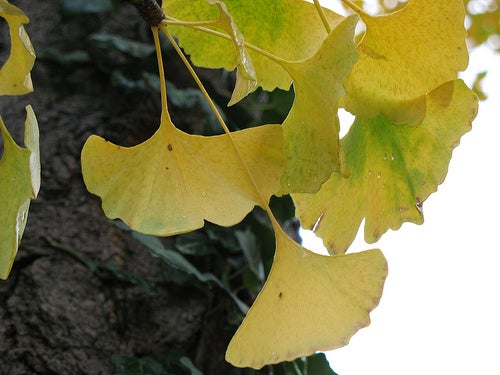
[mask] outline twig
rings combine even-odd
[[[126,0],[134,5],[137,9],[142,18],[152,26],[157,26],[160,22],[166,18],[166,17],[160,5],[154,0]]]

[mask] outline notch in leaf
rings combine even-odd
[[[334,174],[315,195],[292,194],[297,209],[296,213],[305,228],[314,229],[315,233],[322,238],[328,250],[332,253],[343,253],[353,241],[363,218],[365,218],[365,240],[370,243],[376,242],[388,229],[397,229],[406,221],[422,224],[423,220],[421,205],[437,188],[445,179],[453,148],[457,146],[462,135],[471,130],[471,123],[477,113],[477,96],[460,80],[447,82],[426,96],[426,115],[417,126],[394,124],[383,115],[370,119],[357,118],[346,136],[342,139],[342,143],[351,174],[350,178],[346,179]]]

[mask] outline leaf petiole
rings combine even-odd
[[[154,40],[159,70],[160,85],[161,101],[163,110],[167,110],[167,104],[166,83],[163,61],[162,57],[159,37],[158,32],[158,27],[153,27],[151,28]]]
[[[183,26],[204,32],[227,40],[232,41],[232,39],[230,35],[214,30],[208,28],[200,25],[205,22],[208,22],[207,26],[208,25],[212,24],[216,21],[189,22],[181,21],[171,17],[167,16],[167,17],[159,26],[161,30],[165,32],[161,26],[164,25],[169,25]],[[256,46],[246,42],[243,42],[245,47],[254,51],[282,66],[287,62],[287,61]]]
[[[340,0],[342,3],[356,13],[360,15],[367,15],[367,13],[361,8],[349,0]]]
[[[215,115],[217,119],[232,145],[248,177],[260,200],[260,206],[266,211],[269,216],[273,226],[276,230],[281,228],[274,216],[266,198],[265,197],[256,180],[245,159],[241,153],[236,141],[217,108],[198,76],[182,51],[168,30],[166,24],[163,23],[157,26],[167,37],[195,81],[199,88]],[[162,91],[164,91],[165,86],[162,84]],[[161,65],[160,70],[161,72],[163,69],[163,65]],[[156,31],[155,43],[158,34]],[[161,58],[157,61],[162,64]],[[159,44],[156,49],[159,50]]]
[[[163,22],[169,25],[179,26],[183,26],[193,28],[212,26],[216,25],[218,21],[214,20],[210,21],[185,21],[177,20],[173,18],[167,16],[167,20],[166,18]]]
[[[331,32],[331,28],[329,24],[323,9],[320,4],[319,1],[320,0],[314,0],[314,4],[317,11],[328,34]]]

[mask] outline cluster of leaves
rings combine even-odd
[[[467,29],[467,38],[470,46],[474,48],[482,45],[486,45],[496,52],[500,52],[500,0],[464,0],[464,4],[467,11],[466,21]],[[371,1],[359,0],[354,2],[363,8],[369,4],[373,7],[375,3],[382,14],[394,12],[403,8],[408,0],[385,0]],[[480,100],[484,100],[488,97],[482,90],[482,82],[488,73],[484,71],[477,74],[472,88]]]
[[[18,146],[12,137],[0,116],[0,129],[3,140],[3,155],[0,151],[0,279],[6,279],[10,273],[26,223],[31,199],[36,198],[40,185],[40,175],[39,134],[37,121],[31,106],[26,106],[27,113],[24,132],[24,142],[25,148]],[[26,33],[23,25],[30,21],[20,9],[12,5],[5,0],[0,0],[0,17],[7,21],[11,41],[9,57],[0,70],[0,95],[22,95],[33,91],[33,87],[30,74],[35,58],[35,54],[29,38]]]
[[[423,223],[422,204],[445,178],[452,151],[469,127],[477,111],[477,98],[456,75],[467,67],[464,21],[465,11],[462,0],[411,0],[399,11],[375,17],[348,0],[342,2],[357,14],[346,17],[301,0],[254,1],[230,0],[162,1],[163,21],[153,27],[155,49],[131,44],[110,35],[94,35],[96,46],[110,46],[124,53],[146,55],[156,52],[159,65],[159,82],[142,76],[143,87],[136,79],[131,88],[159,87],[162,100],[161,126],[150,139],[132,148],[115,145],[98,136],[89,137],[82,152],[82,171],[88,190],[101,197],[106,216],[123,220],[131,229],[148,235],[167,236],[194,231],[209,222],[222,226],[235,226],[257,205],[267,212],[275,235],[275,256],[266,282],[229,345],[225,358],[235,366],[256,368],[343,346],[357,330],[369,324],[369,313],[379,302],[388,268],[380,249],[346,254],[361,223],[365,218],[365,239],[373,244],[389,229],[397,229],[405,222]],[[258,88],[269,91],[293,87],[295,101],[282,124],[271,123],[231,132],[173,37],[173,34],[196,66],[236,70],[236,84],[228,105],[236,104]],[[8,238],[14,245],[0,251],[0,264],[8,275],[26,219],[27,206],[38,190],[39,172],[36,120],[28,110],[24,156],[9,164],[11,142],[3,122],[4,156],[0,165],[0,202],[11,208],[0,220],[13,226]],[[225,134],[203,137],[180,131],[172,121],[167,106],[167,94],[158,29],[165,34],[193,76]],[[314,230],[322,238],[331,256],[317,255],[294,242],[281,227],[268,203],[271,197],[291,194],[303,226]],[[28,55],[34,56],[21,24],[28,21],[18,9],[1,0],[1,16],[18,32],[13,34],[10,60],[27,67],[20,80],[14,75],[0,75],[0,87],[22,83],[30,91]],[[202,282],[210,282],[223,288],[242,311],[246,308],[223,280],[199,271],[177,252],[169,252],[153,237],[137,235],[159,257]],[[255,279],[264,278],[258,262],[254,263],[248,235],[235,233]],[[346,136],[340,139],[337,111],[341,106],[357,117]],[[13,205],[12,191],[19,188],[18,176],[24,176],[23,200]],[[357,44],[354,33],[360,18],[367,28]],[[117,73],[116,81],[126,85],[131,80]],[[104,2],[109,8],[117,5],[111,1]],[[6,62],[0,74],[10,68]]]
[[[170,33],[174,33],[194,64],[210,68],[236,69],[236,84],[229,105],[237,103],[258,87],[267,90],[294,88],[295,100],[282,125],[269,124],[230,133],[213,103],[212,106],[226,134],[208,137],[192,135],[180,131],[170,119],[158,37],[154,28],[160,71],[162,118],[159,130],[146,142],[131,148],[114,145],[100,137],[92,136],[82,150],[82,169],[87,189],[102,198],[104,212],[108,217],[121,219],[134,230],[152,235],[165,236],[192,231],[203,226],[206,220],[225,227],[237,224],[258,204],[269,214],[276,235],[276,253],[268,279],[228,347],[226,359],[237,366],[256,368],[344,345],[358,329],[370,323],[368,313],[378,304],[387,270],[385,259],[379,249],[345,255],[361,222],[365,218],[365,239],[374,243],[389,229],[398,229],[404,221],[423,222],[421,205],[444,179],[452,151],[476,114],[476,97],[457,77],[457,72],[465,69],[468,60],[464,25],[465,10],[461,1],[411,1],[402,10],[383,17],[371,16],[350,2],[344,2],[358,13],[366,26],[365,34],[358,44],[354,43],[358,16],[343,17],[320,7],[300,1],[254,2],[206,0],[188,3],[172,0],[162,3],[166,18],[158,26],[168,37],[201,88],[205,92]],[[301,223],[321,236],[332,256],[320,256],[298,245],[285,234],[275,219],[268,203],[271,195],[292,194]],[[357,117],[348,134],[340,142],[337,112],[340,105]]]

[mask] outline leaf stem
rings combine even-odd
[[[364,10],[349,0],[341,0],[342,3],[353,11],[361,16],[365,15],[366,16],[368,15]]]
[[[203,84],[196,73],[184,54],[168,30],[166,25],[163,23],[158,26],[165,34],[195,81],[217,119],[232,145],[246,173],[260,200],[260,205],[268,214],[274,226],[277,222],[270,208],[267,200],[261,190],[256,180],[245,159],[241,153],[238,145],[231,132],[227,126],[216,106],[206,90]]]
[[[204,32],[227,40],[232,41],[232,37],[224,33],[201,26],[197,25],[204,22],[187,22],[181,21],[171,17],[167,16],[167,18],[162,21],[161,25],[169,25],[183,26]],[[245,47],[264,56],[274,62],[282,66],[287,63],[287,61],[260,48],[247,42],[243,42]],[[208,22],[215,22],[213,21],[205,21]]]
[[[215,21],[183,21],[169,17],[163,21],[169,25],[179,26],[183,26],[193,28],[210,26],[214,26],[219,22]]]
[[[319,2],[319,0],[314,0],[314,4],[317,11],[319,15],[328,34],[331,32],[331,28],[326,17],[324,10],[321,6]]]
[[[151,28],[153,35],[156,53],[158,64],[160,83],[161,102],[163,110],[168,111],[167,95],[166,90],[166,82],[164,70],[164,66],[161,51],[161,47],[159,38],[159,34],[158,27],[156,26]]]

